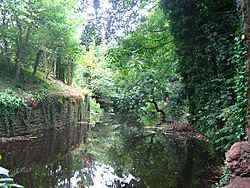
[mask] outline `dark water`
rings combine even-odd
[[[146,131],[130,117],[120,118],[106,114],[103,119],[93,127],[88,136],[87,143],[82,142],[86,139],[85,130],[87,125],[80,125],[73,127],[49,132],[40,137],[22,141],[14,141],[7,144],[0,144],[0,151],[3,157],[0,165],[10,170],[12,175],[17,182],[28,188],[81,187],[92,187],[96,188],[113,187],[134,187],[145,188],[143,187],[159,188],[163,187],[170,188],[189,188],[210,187],[214,175],[212,170],[213,166],[216,162],[216,158],[210,146],[204,141],[189,137],[177,137],[173,135],[167,136],[159,132],[154,134],[150,131]]]

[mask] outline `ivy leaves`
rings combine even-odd
[[[0,106],[2,106],[2,108],[9,108],[16,109],[16,110],[22,107],[27,105],[27,101],[14,91],[11,89],[6,89],[0,92]]]
[[[244,59],[245,48],[240,38],[241,33],[240,22],[241,24],[240,13],[237,7],[236,1],[220,0],[211,1],[207,0],[198,1],[194,0],[190,1],[178,0],[179,1],[169,0],[161,0],[165,12],[169,15],[170,21],[170,27],[176,47],[176,55],[179,60],[178,67],[180,73],[183,77],[183,81],[186,95],[188,100],[188,108],[191,115],[189,120],[194,128],[212,138],[218,149],[225,150],[229,148],[233,143],[244,139],[244,131],[246,112],[246,90],[245,57]]]

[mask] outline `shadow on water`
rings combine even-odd
[[[48,187],[93,187],[97,188],[108,187],[137,187],[142,188],[146,187],[159,188],[189,188],[210,187],[210,181],[214,175],[211,169],[217,162],[216,155],[209,144],[201,140],[191,137],[178,137],[174,135],[167,136],[161,133],[152,133],[144,130],[141,125],[136,122],[134,116],[129,116],[121,117],[116,115],[104,114],[101,122],[92,127],[86,144],[82,144],[85,137],[83,133],[85,128],[79,126],[57,130],[47,133],[36,139],[13,142],[6,144],[0,144],[0,150],[4,159],[0,164],[1,165],[11,170],[16,181],[28,188],[33,187],[45,188]]]

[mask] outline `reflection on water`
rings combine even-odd
[[[133,175],[129,174],[130,175],[125,175],[125,174],[120,177],[116,174],[114,168],[113,168],[110,166],[99,163],[96,160],[93,165],[93,167],[92,171],[89,171],[89,169],[86,169],[85,173],[86,172],[87,174],[88,172],[91,177],[91,184],[89,184],[89,187],[115,187],[119,184],[122,188],[123,187],[133,181],[137,181],[135,177]]]
[[[81,125],[60,130],[55,130],[44,135],[38,138],[24,141],[12,142],[8,144],[0,144],[0,151],[4,158],[0,165],[10,169],[15,179],[19,183],[28,188],[67,187],[93,187],[97,188],[110,187],[146,187],[159,188],[163,187],[170,188],[189,188],[210,187],[210,181],[214,175],[210,169],[215,162],[215,156],[209,145],[203,141],[195,139],[191,137],[187,138],[183,137],[167,136],[160,133],[153,134],[149,132],[145,132],[140,125],[136,123],[132,117],[126,117],[125,120],[117,117],[105,114],[102,122],[91,128],[88,138],[87,144],[83,144],[85,128]]]

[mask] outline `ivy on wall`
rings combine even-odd
[[[205,134],[213,139],[218,149],[225,150],[229,148],[234,142],[244,140],[245,130],[245,122],[247,95],[247,83],[245,74],[245,66],[246,62],[245,55],[246,51],[241,38],[241,13],[236,0],[213,0],[215,1],[203,0],[199,1],[195,0],[162,0],[162,6],[170,20],[170,26],[176,48],[176,55],[179,60],[178,67],[180,73],[183,78],[185,94],[187,98],[190,115],[189,121],[196,130]]]

